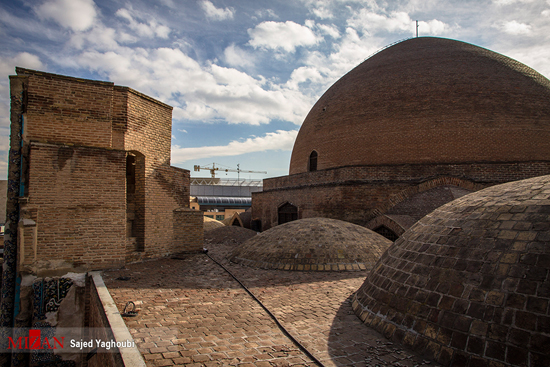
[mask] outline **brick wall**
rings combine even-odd
[[[26,257],[24,265],[36,270],[59,266],[61,261],[76,268],[96,269],[123,264],[125,259],[125,234],[126,208],[125,177],[126,152],[117,150],[108,150],[86,147],[70,147],[50,144],[32,143],[30,148],[28,192],[29,201],[21,210],[38,224],[38,258],[29,248],[26,252],[34,255]]]
[[[85,270],[105,268],[145,258],[169,255],[174,249],[174,226],[172,222],[174,210],[189,207],[189,171],[170,166],[171,131],[172,107],[129,88],[116,86],[112,83],[80,79],[25,69],[16,68],[24,91],[24,116],[12,116],[12,127],[24,121],[24,133],[22,185],[25,197],[19,200],[22,217],[36,222],[35,231],[29,227],[21,232],[23,241],[20,245],[25,254],[22,264],[27,271],[34,272],[60,271],[70,269]],[[189,239],[202,235],[202,227],[189,226]],[[202,248],[202,239],[196,246]]]
[[[119,105],[127,107],[126,113],[119,113],[115,108],[115,115],[126,116],[124,143],[125,150],[139,153],[145,157],[142,177],[138,177],[143,195],[143,252],[142,257],[147,258],[167,255],[171,253],[174,234],[171,220],[173,210],[189,206],[189,171],[170,166],[171,128],[171,107],[129,88],[123,87],[115,87],[115,98],[125,100]]]
[[[114,83],[87,80],[56,75],[18,68],[16,73],[28,75],[26,123],[24,137],[26,139],[54,143],[69,143],[73,144],[107,148],[111,148],[111,107]]]
[[[201,251],[203,248],[203,212],[187,208],[179,209],[174,210],[173,221],[174,240],[173,245],[172,252],[192,252]]]
[[[262,231],[277,225],[277,209],[287,201],[298,207],[298,217],[303,218],[319,216],[343,220],[362,225],[383,214],[402,201],[420,192],[439,186],[450,185],[473,191],[496,184],[550,174],[550,162],[515,162],[511,163],[420,164],[380,166],[353,166],[336,168],[272,178],[264,180],[263,192],[253,193],[252,218],[262,220]]]

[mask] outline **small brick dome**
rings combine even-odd
[[[347,222],[326,218],[307,218],[286,223],[267,230],[248,240],[235,249],[230,258],[232,262],[239,263],[243,265],[267,269],[318,271],[360,270],[371,269],[383,252],[387,249],[391,242],[382,236],[366,228]]]
[[[441,38],[421,37],[403,41],[372,56],[336,82],[315,104],[304,121],[294,145],[289,170],[290,174],[354,165],[383,165],[417,163],[518,162],[547,159],[550,153],[550,81],[534,70],[519,62],[489,50],[463,42]]]
[[[206,232],[212,230],[216,228],[224,227],[224,224],[221,222],[212,218],[211,218],[204,216],[203,219],[203,231]]]
[[[464,196],[437,209],[420,220],[388,248],[355,295],[352,305],[355,312],[366,324],[376,328],[390,338],[420,351],[444,365],[461,366],[550,366],[550,360],[550,223],[550,175],[495,186]]]

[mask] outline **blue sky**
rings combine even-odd
[[[192,176],[208,176],[208,172],[193,173],[193,165],[208,165],[213,162],[234,169],[268,171],[267,175],[241,173],[241,177],[257,179],[287,174],[291,151],[297,131],[311,107],[330,85],[370,55],[389,43],[415,36],[415,20],[419,20],[419,35],[445,37],[476,44],[519,60],[546,76],[550,76],[550,0],[494,0],[490,1],[408,0],[399,1],[321,0],[265,1],[243,0],[149,0],[136,1],[120,0],[0,0],[0,180],[6,177],[9,128],[9,77],[17,66],[77,77],[111,81],[118,85],[128,86],[173,106],[172,165],[192,170]],[[228,178],[237,176],[231,173],[219,177]]]

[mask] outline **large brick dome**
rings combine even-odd
[[[354,297],[353,304],[354,311],[366,324],[376,328],[388,337],[412,347],[445,365],[462,366],[550,366],[550,360],[550,194],[550,175],[498,185],[464,196],[441,207],[424,217],[392,244],[380,259]]]
[[[550,153],[550,81],[524,64],[492,51],[466,43],[448,39],[422,37],[407,40],[385,49],[365,61],[335,83],[316,103],[306,118],[299,132],[292,153],[289,173],[294,174],[309,171],[310,156],[313,151],[317,170],[356,165],[383,165],[419,163],[517,162],[547,160]]]
[[[326,218],[307,218],[286,223],[270,229],[257,235],[238,246],[230,257],[231,261],[242,265],[269,269],[315,271],[338,271],[347,270],[351,271],[371,269],[378,259],[391,243],[388,239],[368,229],[348,222]]]

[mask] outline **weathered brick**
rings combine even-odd
[[[18,82],[22,81],[27,95],[23,157],[25,164],[25,200],[21,200],[21,217],[35,222],[37,231],[30,227],[24,229],[21,245],[27,255],[22,258],[23,271],[47,275],[51,264],[63,261],[62,269],[81,271],[119,266],[128,262],[185,251],[199,251],[202,247],[202,216],[196,212],[200,220],[173,221],[174,210],[189,207],[189,171],[170,166],[172,107],[129,88],[116,86],[112,83],[82,79],[17,68]],[[178,231],[187,233],[185,240],[174,234]],[[20,123],[17,116],[12,117],[12,125]]]

